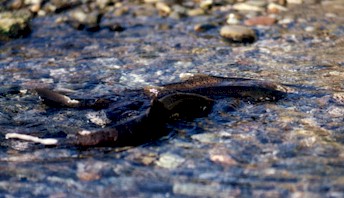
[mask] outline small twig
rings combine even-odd
[[[17,139],[29,141],[42,144],[45,145],[57,145],[58,141],[57,139],[49,138],[40,138],[33,136],[24,134],[14,133],[7,133],[5,137],[7,139]]]

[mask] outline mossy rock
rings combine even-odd
[[[30,19],[31,21],[33,15],[30,11],[26,10],[17,10],[19,11],[8,12],[10,11],[0,12],[0,40],[8,40],[27,36],[31,31],[30,24]]]

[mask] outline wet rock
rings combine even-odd
[[[232,42],[247,43],[252,43],[257,39],[256,34],[254,30],[248,27],[236,25],[232,25],[230,26],[223,26],[220,30],[220,35],[228,41]]]
[[[147,166],[153,164],[155,162],[156,158],[155,154],[153,153],[150,153],[142,155],[136,159],[138,161]]]
[[[187,11],[187,15],[190,16],[195,16],[204,15],[205,13],[205,11],[204,10],[200,8],[195,8],[197,9],[192,9]]]
[[[194,26],[194,31],[199,32],[205,32],[212,29],[216,28],[216,26],[212,24],[198,24]]]
[[[178,5],[174,5],[172,6],[173,12],[176,12],[182,15],[186,15],[187,11],[187,10],[188,9],[183,6],[176,4]]]
[[[30,24],[30,20],[33,16],[31,12],[27,10],[17,10],[19,11],[7,12],[1,12],[0,15],[0,40],[8,40],[10,39],[24,37],[28,35],[31,31]]]
[[[326,110],[329,115],[333,117],[343,117],[344,113],[344,109],[343,107],[331,106]]]
[[[276,2],[276,3],[282,6],[286,6],[287,4],[287,0],[279,0],[274,2]]]
[[[182,164],[182,163],[186,160],[178,155],[170,153],[165,153],[161,155],[158,161],[155,163],[160,167],[169,169],[173,169],[176,168]]]
[[[259,6],[252,4],[254,5],[247,3],[238,3],[236,4],[232,7],[236,10],[243,11],[250,11],[261,12],[265,11],[265,8]]]
[[[87,162],[79,162],[77,165],[77,170],[76,174],[79,179],[83,181],[90,181],[97,180],[101,178],[101,171],[107,167],[109,165],[106,163],[94,161],[89,161]]]
[[[265,0],[249,0],[245,2],[247,4],[253,6],[261,7],[265,7],[267,3]]]
[[[183,6],[176,4],[178,5],[173,5],[172,8],[173,12],[170,15],[170,17],[174,18],[178,17],[177,18],[185,17],[187,14],[187,10],[188,12],[187,8],[186,8]]]
[[[8,7],[9,7],[14,10],[21,9],[24,5],[24,4],[23,0],[12,0],[14,1],[10,1]]]
[[[129,8],[126,6],[121,6],[117,8],[116,8],[113,13],[115,16],[122,16],[128,13],[129,13]]]
[[[111,123],[111,120],[108,119],[105,112],[103,111],[98,111],[96,112],[91,112],[86,114],[86,117],[93,123],[100,126],[104,127],[106,125]]]
[[[279,19],[278,24],[284,25],[289,24],[294,22],[295,20],[291,18],[285,18],[280,20]]]
[[[164,11],[159,11],[157,8],[150,4],[146,4],[145,6],[140,7],[136,9],[129,9],[129,11],[128,12],[133,14],[133,16],[138,17],[149,17],[156,16],[158,13],[160,16],[164,16],[164,17],[169,15],[169,13],[165,13]]]
[[[97,11],[95,11],[88,13],[80,9],[79,9],[72,11],[70,14],[69,20],[67,22],[73,27],[78,30],[84,30],[84,29],[88,31],[98,31],[100,28],[99,24],[101,19],[101,14]]]
[[[43,0],[26,0],[24,1],[26,5],[28,5],[31,12],[36,13],[40,10],[43,3]]]
[[[204,9],[208,9],[212,7],[213,3],[214,3],[213,0],[203,0],[202,2],[201,0],[199,7],[200,5],[200,8]]]
[[[41,8],[40,4],[35,4],[31,6],[30,7],[30,11],[34,13],[38,13],[39,12]]]
[[[244,22],[245,25],[252,26],[258,25],[269,26],[275,23],[276,23],[277,20],[274,18],[267,16],[257,16],[259,17],[254,17],[249,19]]]
[[[214,133],[203,133],[201,134],[196,134],[191,136],[191,138],[200,142],[205,143],[212,143],[216,142],[217,137],[216,136]]]
[[[72,8],[76,6],[81,4],[81,2],[77,0],[50,0],[47,4],[51,10],[52,11],[58,13]]]
[[[209,157],[212,162],[225,166],[232,166],[237,164],[236,160],[235,160],[229,155],[229,151],[226,148],[222,147],[215,147],[209,151]]]
[[[271,13],[279,13],[283,11],[287,11],[288,9],[285,7],[281,5],[273,3],[270,3],[267,8],[268,12]]]
[[[288,0],[288,3],[295,4],[318,4],[322,1],[320,0]]]
[[[155,3],[159,2],[159,0],[142,0],[146,3]]]
[[[287,0],[287,3],[290,4],[302,4],[303,0]]]
[[[312,32],[316,30],[315,27],[310,26],[306,26],[308,27],[305,27],[305,31],[308,32]]]
[[[96,4],[100,9],[104,9],[105,8],[110,4],[113,2],[110,0],[96,0]]]
[[[166,3],[162,2],[157,2],[156,4],[156,8],[159,10],[160,14],[160,15],[165,16],[170,14],[172,10]]]
[[[158,155],[158,154],[151,152],[145,152],[143,151],[139,148],[132,148],[131,151],[131,155],[128,155],[126,158],[126,159],[134,162],[137,163],[147,166],[152,165],[156,162]]]
[[[227,18],[227,24],[234,25],[239,24],[241,19],[242,19],[242,16],[237,13],[230,13]]]
[[[337,104],[344,105],[344,92],[337,92],[332,94],[332,98]]]

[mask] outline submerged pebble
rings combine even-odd
[[[155,163],[160,167],[169,169],[173,169],[176,168],[182,164],[185,160],[185,159],[178,155],[170,153],[165,153],[161,155],[158,161]]]
[[[236,160],[233,159],[229,154],[229,149],[227,149],[223,147],[215,147],[209,151],[209,159],[213,162],[217,164],[219,164],[225,166],[232,166],[237,164]]]
[[[100,126],[104,126],[112,122],[108,119],[105,112],[103,111],[98,111],[96,112],[90,112],[86,114],[86,118],[87,118],[93,123]]]
[[[253,43],[257,38],[256,34],[254,30],[250,28],[245,26],[235,25],[226,25],[228,26],[223,26],[220,30],[220,35],[228,41],[232,42],[247,43]]]
[[[191,138],[200,142],[205,143],[213,143],[217,141],[216,139],[216,137],[217,139],[216,134],[212,133],[203,133],[201,134],[196,134],[191,136]]]

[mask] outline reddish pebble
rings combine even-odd
[[[259,17],[254,17],[249,19],[244,22],[246,26],[247,25],[249,26],[260,25],[269,26],[275,23],[276,23],[276,19],[274,18],[273,18],[266,16],[257,16]]]

